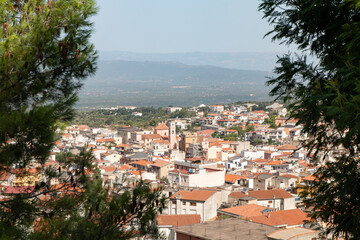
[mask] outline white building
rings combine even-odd
[[[207,221],[216,217],[217,215],[217,210],[221,204],[221,197],[219,196],[221,193],[216,191],[202,190],[185,191],[181,190],[176,193],[170,197],[169,206],[169,210],[170,214],[199,214],[202,221]]]
[[[220,186],[224,185],[225,181],[225,168],[218,168],[216,164],[212,163],[198,164],[182,161],[184,162],[175,161],[175,169],[169,172],[169,182],[171,186],[194,187],[213,187]]]

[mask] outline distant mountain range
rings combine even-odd
[[[114,60],[137,61],[178,62],[190,65],[209,65],[227,68],[248,70],[252,70],[273,71],[277,59],[277,55],[281,55],[284,53],[278,52],[253,52],[231,53],[206,53],[202,52],[182,53],[139,53],[116,51],[109,52],[101,51],[100,54],[100,60]]]
[[[270,100],[268,93],[270,88],[264,85],[267,80],[266,76],[270,76],[273,74],[268,71],[260,71],[242,70],[211,66],[192,66],[177,62],[144,61],[100,60],[98,64],[98,70],[95,76],[85,81],[84,86],[80,94],[80,100],[77,107],[111,106],[118,105],[157,106],[179,105],[184,106],[203,104],[225,103],[252,100],[265,101]],[[102,55],[101,59],[106,59],[106,55]]]

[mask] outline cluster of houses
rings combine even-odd
[[[265,111],[252,111],[253,104],[225,107],[221,105],[210,106],[210,113],[206,114],[195,107],[189,110],[195,111],[197,116],[189,119],[170,119],[151,129],[141,129],[130,125],[115,129],[107,128],[95,128],[84,125],[73,125],[60,132],[60,137],[53,147],[50,157],[46,164],[58,168],[58,153],[67,152],[78,154],[85,147],[94,154],[94,163],[99,169],[105,184],[113,187],[126,185],[131,186],[131,182],[140,178],[156,186],[164,185],[164,193],[168,198],[168,205],[162,215],[157,216],[159,230],[165,234],[167,239],[241,239],[246,237],[250,239],[321,239],[318,231],[311,227],[318,224],[310,219],[299,197],[303,187],[316,180],[313,174],[316,170],[316,164],[305,150],[301,148],[300,143],[305,137],[301,132],[302,127],[296,124],[297,120],[285,117],[287,110],[281,104],[275,103],[267,107]],[[34,166],[23,174],[18,174],[16,169],[0,176],[2,188],[1,195],[17,194],[32,190],[42,177],[42,173]],[[229,141],[213,137],[216,131],[226,135],[238,131],[230,128],[236,126],[246,130],[250,124],[253,128],[235,141]],[[264,123],[272,115],[278,115],[275,119],[276,129]],[[198,128],[189,128],[195,123]]]

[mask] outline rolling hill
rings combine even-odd
[[[84,86],[80,94],[80,100],[77,107],[95,106],[133,105],[142,106],[157,106],[180,105],[184,106],[195,105],[203,103],[207,104],[254,100],[271,100],[268,96],[269,87],[265,87],[266,77],[271,75],[271,72],[261,71],[240,70],[211,66],[193,66],[175,62],[132,61],[114,60],[99,61],[98,66],[98,70],[95,76],[90,78],[84,82]]]

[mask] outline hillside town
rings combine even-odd
[[[59,138],[55,143],[46,165],[60,170],[59,159],[63,153],[79,154],[84,148],[92,152],[94,158],[93,165],[98,167],[105,184],[110,187],[120,186],[130,188],[135,180],[142,179],[155,187],[162,186],[164,194],[168,197],[167,208],[157,218],[158,229],[169,239],[280,239],[327,239],[319,236],[322,223],[311,220],[308,213],[311,209],[303,204],[299,196],[304,186],[311,186],[312,181],[318,181],[313,175],[319,164],[310,153],[301,147],[301,142],[307,138],[302,132],[302,126],[294,119],[288,117],[287,109],[281,104],[276,102],[267,106],[265,110],[252,110],[254,103],[228,106],[218,105],[193,107],[188,110],[195,113],[195,117],[170,119],[152,128],[144,129],[131,126],[124,126],[117,128],[97,128],[84,125],[72,125],[58,130]],[[1,175],[2,197],[32,192],[36,185],[43,177],[43,173],[34,165],[25,170],[16,168]],[[169,112],[180,111],[182,107],[168,107]],[[200,110],[207,106],[210,110],[206,113]],[[54,180],[50,185],[55,186],[60,183]],[[142,112],[136,112],[136,116],[141,117]]]

